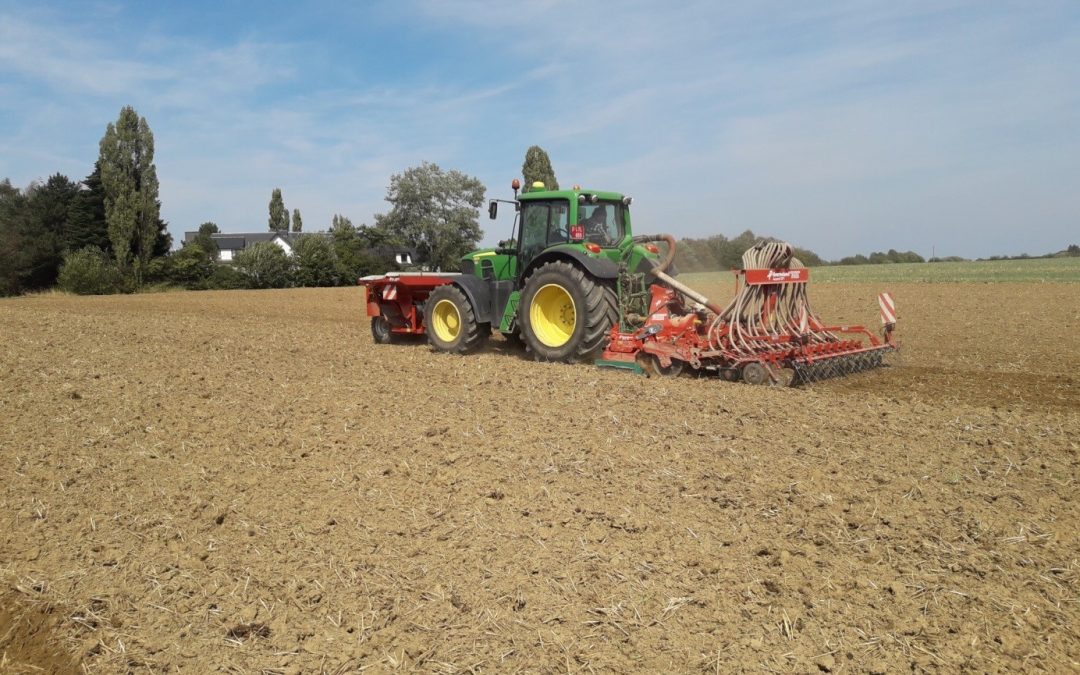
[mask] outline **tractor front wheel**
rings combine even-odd
[[[440,351],[462,354],[477,350],[483,345],[490,333],[490,325],[477,323],[475,313],[468,299],[462,290],[450,283],[436,287],[429,296],[425,305],[424,314],[426,320],[428,341],[434,348]]]
[[[523,339],[538,360],[568,362],[593,358],[604,345],[612,327],[618,319],[618,302],[613,289],[570,263],[563,261],[554,261],[543,265],[533,272],[525,283],[519,310],[519,320]]]

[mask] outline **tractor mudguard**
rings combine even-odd
[[[617,264],[605,258],[593,257],[576,248],[569,246],[564,247],[556,246],[546,251],[530,262],[521,278],[526,279],[533,270],[548,262],[561,259],[566,259],[586,270],[593,277],[599,279],[614,279],[618,277],[619,269]]]
[[[641,258],[635,271],[637,273],[646,273],[660,264],[660,260],[649,258]],[[667,275],[674,277],[679,274],[673,261],[668,267],[666,271]]]
[[[474,276],[462,275],[453,279],[454,285],[462,289],[472,306],[477,323],[488,323],[492,322],[491,291],[489,282]],[[498,318],[502,318],[500,313]]]

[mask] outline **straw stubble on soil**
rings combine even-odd
[[[1078,665],[1078,509],[1074,502],[1080,422],[1078,307],[1071,284],[895,286],[904,356],[894,368],[792,391],[687,378],[651,380],[593,367],[535,364],[497,339],[479,356],[433,354],[423,343],[374,346],[355,289],[165,294],[107,298],[33,297],[0,302],[0,456],[5,480],[0,488],[0,670],[206,672],[345,672],[367,666],[435,671],[793,671],[842,672],[1067,670]],[[816,308],[827,320],[876,321],[875,287],[824,284],[810,291]]]

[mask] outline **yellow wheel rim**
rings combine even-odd
[[[576,324],[576,306],[569,292],[559,284],[549,284],[540,288],[533,297],[529,310],[532,330],[539,341],[549,347],[556,348],[565,345],[572,337]]]
[[[447,344],[455,341],[461,332],[461,316],[455,303],[448,299],[442,299],[436,303],[431,320],[432,328],[439,339]]]

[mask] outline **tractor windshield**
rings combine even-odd
[[[585,232],[586,240],[604,247],[610,247],[616,245],[623,237],[625,230],[625,206],[620,202],[612,202],[602,201],[596,204],[579,204],[579,222],[585,226]]]

